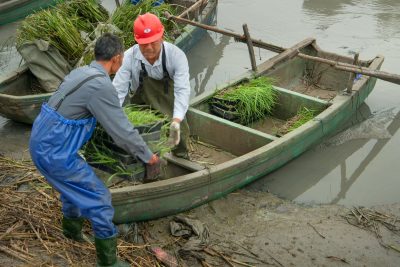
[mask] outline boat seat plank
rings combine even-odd
[[[236,156],[242,155],[278,139],[278,137],[267,134],[239,124],[227,120],[191,107],[188,111],[187,116],[191,131],[191,134],[199,137],[202,141],[218,147]]]
[[[168,153],[164,155],[164,157],[167,161],[184,168],[191,171],[197,171],[204,170],[206,167],[202,165],[195,162],[174,156],[172,153]]]

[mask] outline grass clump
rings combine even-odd
[[[286,124],[283,128],[285,129],[285,133],[290,132],[296,129],[314,118],[318,113],[316,110],[307,108],[305,107],[301,107],[303,108],[300,108],[295,116],[288,120]]]
[[[73,61],[80,57],[83,52],[85,45],[80,33],[71,19],[61,10],[55,9],[45,9],[27,17],[20,25],[17,31],[16,42],[18,47],[27,42],[38,40],[42,40],[46,41],[57,49],[66,60]]]
[[[259,119],[263,118],[266,114],[271,113],[274,106],[277,100],[277,94],[272,85],[272,79],[265,77],[261,77],[250,80],[248,83],[241,84],[235,87],[220,91],[212,98],[212,104],[216,104],[223,107],[230,112],[238,117],[238,121],[243,124],[248,124]]]
[[[109,16],[108,12],[102,5],[98,4],[98,0],[69,0],[71,1],[66,1],[58,5],[57,8],[63,10],[73,21],[76,26],[79,30],[84,31],[88,33],[94,30],[94,26],[99,22],[104,22],[108,20]]]
[[[291,126],[289,127],[289,131],[292,131],[297,128],[309,121],[315,117],[317,113],[316,110],[305,108],[307,107],[304,107],[300,109],[294,118],[295,118],[295,120]]]
[[[46,41],[57,49],[66,60],[73,63],[81,57],[86,46],[86,41],[82,38],[81,31],[89,33],[94,29],[96,23],[106,21],[109,16],[106,10],[94,0],[73,0],[58,4],[55,8],[50,9],[44,9],[29,16],[22,21],[17,31],[16,42],[18,47],[25,43],[37,40],[42,40]]]
[[[166,11],[173,15],[178,15],[177,6],[172,5],[164,3],[158,6],[152,6],[157,0],[143,0],[136,5],[131,4],[130,1],[125,1],[121,6],[116,9],[111,18],[111,22],[119,28],[123,33],[122,37],[124,41],[124,46],[127,48],[133,46],[135,42],[132,32],[133,32],[133,23],[136,18],[140,15],[144,14],[148,12],[153,14],[159,17],[164,27],[164,39],[167,41],[173,41],[176,34],[181,31],[181,27],[175,22],[166,18],[164,14]]]
[[[145,106],[135,105],[129,105],[124,108],[124,109],[129,121],[135,126],[142,125],[146,125],[151,124],[162,121],[164,121],[168,118],[165,115],[157,111],[151,109]]]
[[[100,125],[97,125],[92,137],[83,149],[83,153],[90,164],[96,167],[102,168],[106,171],[113,174],[107,179],[107,183],[111,182],[114,177],[132,177],[144,171],[144,166],[132,168],[132,166],[136,166],[140,161],[118,147],[116,145],[111,138]],[[146,142],[152,152],[157,154],[161,157],[166,153],[171,151],[171,147],[168,146],[168,141],[169,123],[165,123],[169,117],[149,108],[149,106],[133,105],[127,105],[124,109],[129,121],[135,126],[150,126],[148,130],[152,129],[151,124],[163,123],[161,130],[161,136],[159,140]],[[130,163],[123,163],[121,156],[126,160],[129,160]],[[142,134],[146,134],[147,133],[146,128]]]

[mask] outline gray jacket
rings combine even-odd
[[[112,138],[116,144],[133,155],[137,157],[146,163],[150,160],[153,154],[143,140],[139,133],[132,125],[127,118],[120,105],[117,93],[108,74],[102,66],[94,60],[89,66],[85,66],[74,70],[66,76],[63,82],[49,100],[48,104],[53,107],[62,97],[78,84],[88,77],[98,74],[104,74],[104,76],[95,78],[85,83],[77,90],[65,98],[57,110],[59,114],[66,118],[75,120],[93,117],[98,121]]]

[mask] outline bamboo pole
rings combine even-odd
[[[376,78],[400,85],[400,75],[386,72],[378,70],[372,70],[367,68],[345,63],[322,58],[318,57],[311,56],[301,53],[297,51],[295,56],[308,60],[310,60],[330,65],[336,69],[348,72],[357,73]],[[223,30],[213,26],[206,25],[186,19],[173,16],[169,13],[165,11],[165,16],[170,19],[177,21],[177,22],[191,25],[222,34],[235,38],[235,40],[242,42],[247,43],[246,37],[233,32]],[[275,45],[251,38],[251,41],[255,47],[266,49],[273,52],[280,53],[284,52],[287,48],[280,47]]]
[[[257,71],[257,67],[256,62],[254,51],[253,44],[251,40],[250,34],[248,29],[247,24],[243,24],[243,29],[245,37],[246,37],[248,49],[249,50],[249,54],[252,68],[253,71]]]

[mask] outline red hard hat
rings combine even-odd
[[[151,43],[159,39],[163,36],[164,31],[164,27],[159,19],[156,15],[150,13],[146,13],[146,14],[138,16],[134,23],[133,29],[135,41],[139,44],[146,44]]]

